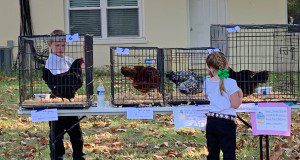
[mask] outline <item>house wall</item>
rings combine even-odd
[[[14,40],[16,46],[17,41],[16,41],[19,34],[20,22],[20,16],[19,5],[19,1],[15,0],[1,0],[0,3],[0,19],[1,23],[0,28],[0,46],[6,46],[7,40]]]
[[[188,21],[187,0],[145,0],[141,3],[143,7],[144,31],[146,41],[143,43],[138,43],[124,44],[120,43],[116,44],[106,44],[96,43],[94,46],[94,62],[96,67],[109,64],[109,46],[145,46],[168,47],[186,47],[187,45]],[[34,34],[38,35],[41,34],[48,34],[55,29],[66,29],[64,19],[65,15],[64,0],[58,0],[44,1],[38,0],[30,0],[31,12]],[[17,38],[19,34],[20,16],[18,1],[5,0],[1,0],[0,5],[0,19],[7,21],[0,26],[0,46],[6,46],[6,40],[14,40],[16,46],[17,44]],[[17,48],[14,49],[16,56]]]
[[[287,22],[287,0],[228,0],[228,24],[232,23],[233,24],[286,24]]]
[[[109,64],[109,46],[145,46],[168,47],[185,47],[189,46],[189,27],[188,0],[143,0],[142,2],[143,10],[144,36],[146,40],[144,43],[138,43],[124,44],[120,43],[116,44],[106,44],[96,43],[94,46],[94,62],[96,67]],[[286,0],[228,0],[228,23],[248,23],[286,23]],[[48,34],[53,30],[58,28],[62,29],[66,29],[65,22],[65,15],[64,0],[54,0],[48,1],[34,0],[30,0],[31,8],[31,12],[34,34]],[[17,38],[19,34],[20,22],[19,1],[13,0],[0,0],[0,18],[1,22],[0,29],[0,46],[6,46],[6,40],[14,40],[16,46],[17,46]],[[15,56],[18,48],[14,48]]]

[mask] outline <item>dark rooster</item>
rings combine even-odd
[[[248,70],[244,70],[237,72],[236,73],[233,69],[229,68],[229,78],[235,79],[237,82],[237,84],[241,89],[243,91],[244,97],[251,95],[261,82],[262,83],[266,83],[268,80],[269,72],[267,71],[255,72]]]
[[[70,67],[70,69],[66,72],[61,74],[53,75],[49,69],[45,68],[43,68],[43,79],[51,90],[52,95],[56,96],[54,97],[66,98],[70,101],[72,100],[71,99],[75,97],[75,94],[78,89],[82,87],[83,83],[82,74],[81,64],[84,63],[83,59],[81,58],[75,60]]]
[[[168,73],[167,72],[166,77],[174,83],[176,84],[176,86],[180,93],[187,94],[195,94],[203,92],[203,88],[204,78],[200,76],[193,72],[187,71],[180,71],[174,72],[172,71]]]
[[[146,93],[150,91],[151,90],[158,88],[160,84],[160,75],[157,69],[153,67],[149,66],[135,66],[132,68],[125,66],[124,65],[121,69],[121,73],[125,76],[123,77],[128,77],[132,80],[132,84],[134,88],[143,93]]]

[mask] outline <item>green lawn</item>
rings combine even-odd
[[[171,115],[156,115],[155,120],[128,120],[123,116],[91,116],[84,119],[81,124],[84,133],[85,149],[89,160],[114,159],[122,160],[127,159],[137,160],[146,159],[152,160],[167,159],[189,160],[190,159],[205,159],[205,154],[207,154],[206,147],[205,132],[193,130],[183,130],[177,131],[173,129],[174,124]],[[31,123],[29,117],[17,115],[18,103],[18,79],[13,77],[2,77],[0,81],[0,160],[23,159],[28,159],[45,160],[49,159],[48,135],[49,131],[48,123]],[[300,112],[293,112],[292,136],[287,138],[271,136],[270,144],[271,148],[270,152],[273,158],[288,159],[297,159],[299,151],[300,137]],[[237,137],[237,151],[238,159],[246,160],[259,159],[259,148],[258,137],[251,136],[251,131],[246,128],[243,124],[239,123]],[[67,136],[65,136],[66,155],[66,159],[71,159],[71,146]],[[105,85],[109,85],[109,82],[105,81],[108,78],[104,78]],[[249,119],[248,115],[243,115],[245,119]],[[96,79],[94,83],[98,83],[100,79]]]

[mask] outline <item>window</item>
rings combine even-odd
[[[138,40],[138,39],[142,40],[143,34],[143,30],[141,20],[141,0],[67,0],[66,7],[67,5],[67,20],[69,33],[73,34],[78,33],[81,35],[88,34],[92,34],[98,40],[120,40],[124,39],[128,40],[133,39]]]

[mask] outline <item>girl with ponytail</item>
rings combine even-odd
[[[210,103],[210,111],[207,115],[206,135],[208,151],[209,153],[207,157],[208,160],[216,160],[220,159],[220,149],[223,153],[223,160],[235,160],[236,158],[235,149],[236,151],[236,126],[235,122],[236,118],[236,113],[235,109],[241,105],[243,95],[242,91],[238,88],[237,83],[234,79],[229,78],[229,71],[227,70],[228,62],[226,58],[222,52],[214,52],[209,54],[206,60],[207,65],[210,72],[211,77],[206,79],[205,83],[206,89],[206,95]]]

